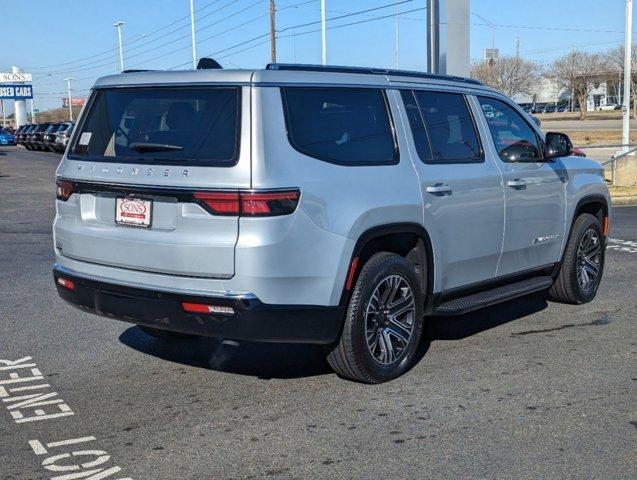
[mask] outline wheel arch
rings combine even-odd
[[[604,218],[609,218],[610,208],[607,198],[605,196],[597,194],[587,195],[581,198],[576,205],[571,216],[569,225],[568,226],[568,234],[565,240],[560,257],[560,259],[554,270],[553,277],[556,278],[562,265],[568,244],[571,238],[574,223],[578,216],[584,213],[588,213],[597,217],[603,227],[604,225]]]
[[[432,292],[434,281],[434,259],[431,238],[424,227],[416,223],[394,223],[372,227],[361,234],[357,240],[349,260],[347,277],[343,287],[339,304],[343,306],[347,304],[353,286],[363,265],[373,254],[383,251],[395,253],[404,257],[413,265],[420,280],[423,293],[428,299]]]
[[[587,195],[579,200],[574,210],[570,225],[571,229],[576,218],[583,213],[589,213],[597,217],[602,223],[605,216],[609,216],[609,206],[606,198],[602,195]]]

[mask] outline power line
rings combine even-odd
[[[403,0],[401,1],[376,7],[356,12],[349,13],[335,17],[327,18],[326,21],[332,21],[353,16],[360,15],[370,12],[391,7],[394,6],[412,2],[415,0]],[[277,33],[286,31],[295,28],[301,28],[321,23],[321,19],[317,21],[309,22],[304,24],[296,25],[279,30],[277,28]]]
[[[112,54],[115,47],[109,49],[89,56],[66,62],[42,67],[38,67],[31,70],[40,70],[40,71],[63,66],[70,65],[88,60],[96,60],[94,58],[108,54]],[[150,37],[186,19],[190,19],[188,14],[155,30],[145,35],[136,37],[128,41],[124,42],[124,46],[132,44],[137,42],[144,38]],[[213,0],[195,11],[195,13],[203,11],[221,0]],[[184,25],[178,29],[172,31],[172,33],[188,26],[189,25]],[[155,41],[164,36],[152,40]],[[60,72],[51,72],[54,73],[62,73]],[[208,17],[210,14],[206,14]],[[98,60],[103,61],[104,59]]]
[[[190,37],[190,33],[181,36],[173,39],[165,43],[147,50],[132,55],[128,55],[129,52],[150,45],[187,27],[187,24],[163,34],[156,38],[131,48],[127,49],[127,59],[136,57],[157,49],[171,44],[185,38]],[[62,70],[48,73],[62,73],[69,70],[75,72],[85,71],[110,65],[111,61],[105,61],[105,59],[92,60],[93,61]],[[261,3],[264,0],[259,0],[249,6],[197,30],[200,31],[207,29],[214,25],[219,23]],[[199,20],[210,16],[236,3],[236,0],[231,0],[227,4],[206,14],[198,19]],[[215,0],[215,3],[221,0]]]
[[[521,52],[525,55],[532,55],[564,50],[579,48],[587,47],[591,47],[605,45],[613,44],[618,45],[622,43],[622,40],[617,40],[613,41],[592,43],[573,45],[573,44],[546,49],[529,51]]]
[[[393,17],[397,15],[396,13],[392,13],[392,14],[370,18],[371,19],[361,20],[340,25],[332,26],[326,28],[329,30],[351,26],[369,22]],[[218,54],[247,44],[264,37],[269,36],[269,32],[264,34],[257,36],[221,50],[205,55],[208,57],[212,57]],[[279,36],[278,38],[285,38],[304,35],[322,31],[320,29],[316,29],[304,32],[288,34]],[[264,44],[269,43],[269,39],[238,51],[218,58],[223,58],[234,55],[241,52]],[[281,30],[277,30],[277,32],[281,32],[290,30],[313,24],[320,23],[320,21],[286,27]],[[421,7],[399,13],[402,14],[406,14],[426,10],[426,7]],[[186,62],[181,64],[173,66],[168,69],[172,70],[184,66],[191,62]],[[334,20],[338,18],[333,18],[325,20],[327,21]],[[351,16],[356,14],[356,12],[352,13],[346,16]],[[392,6],[396,4],[391,4],[388,6]],[[405,1],[398,3],[406,3]],[[368,11],[367,9],[362,12]]]

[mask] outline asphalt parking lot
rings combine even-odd
[[[223,346],[209,338],[170,345],[148,337],[135,326],[86,314],[63,303],[55,292],[51,272],[53,258],[51,224],[54,213],[54,171],[60,155],[29,152],[20,147],[0,148],[0,479],[82,478],[135,479],[342,478],[627,479],[637,478],[637,321],[637,207],[615,207],[603,283],[595,301],[580,307],[548,303],[543,293],[456,318],[432,318],[422,357],[409,373],[390,383],[369,387],[340,379],[329,370],[318,347],[245,344],[238,347]],[[46,398],[30,396],[37,389],[14,389],[38,384]]]

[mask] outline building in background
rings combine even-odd
[[[74,97],[72,98],[71,99],[71,103],[73,107],[80,107],[84,105],[86,100],[87,99],[83,98]],[[64,108],[68,108],[69,104],[69,98],[65,97],[63,98],[62,99],[62,107]]]
[[[621,105],[622,82],[618,72],[611,72],[598,76],[594,81],[587,100],[587,111],[613,109],[617,105]],[[549,76],[542,76],[535,90],[530,94],[521,94],[514,96],[514,100],[520,104],[528,104],[541,105],[550,104],[571,105],[572,99],[572,93],[569,89],[564,87],[555,79]],[[576,99],[572,109],[579,110],[579,105]]]

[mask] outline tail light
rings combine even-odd
[[[57,280],[57,284],[66,289],[72,291],[74,291],[75,287],[75,285],[73,281],[58,276]]]
[[[64,180],[56,180],[56,199],[63,201],[67,201],[70,197],[75,191],[75,183],[70,181]]]
[[[210,213],[214,215],[241,216],[279,216],[293,213],[297,206],[300,198],[300,192],[297,188],[292,190],[266,191],[267,192],[253,191],[219,192],[194,192],[195,201]]]

